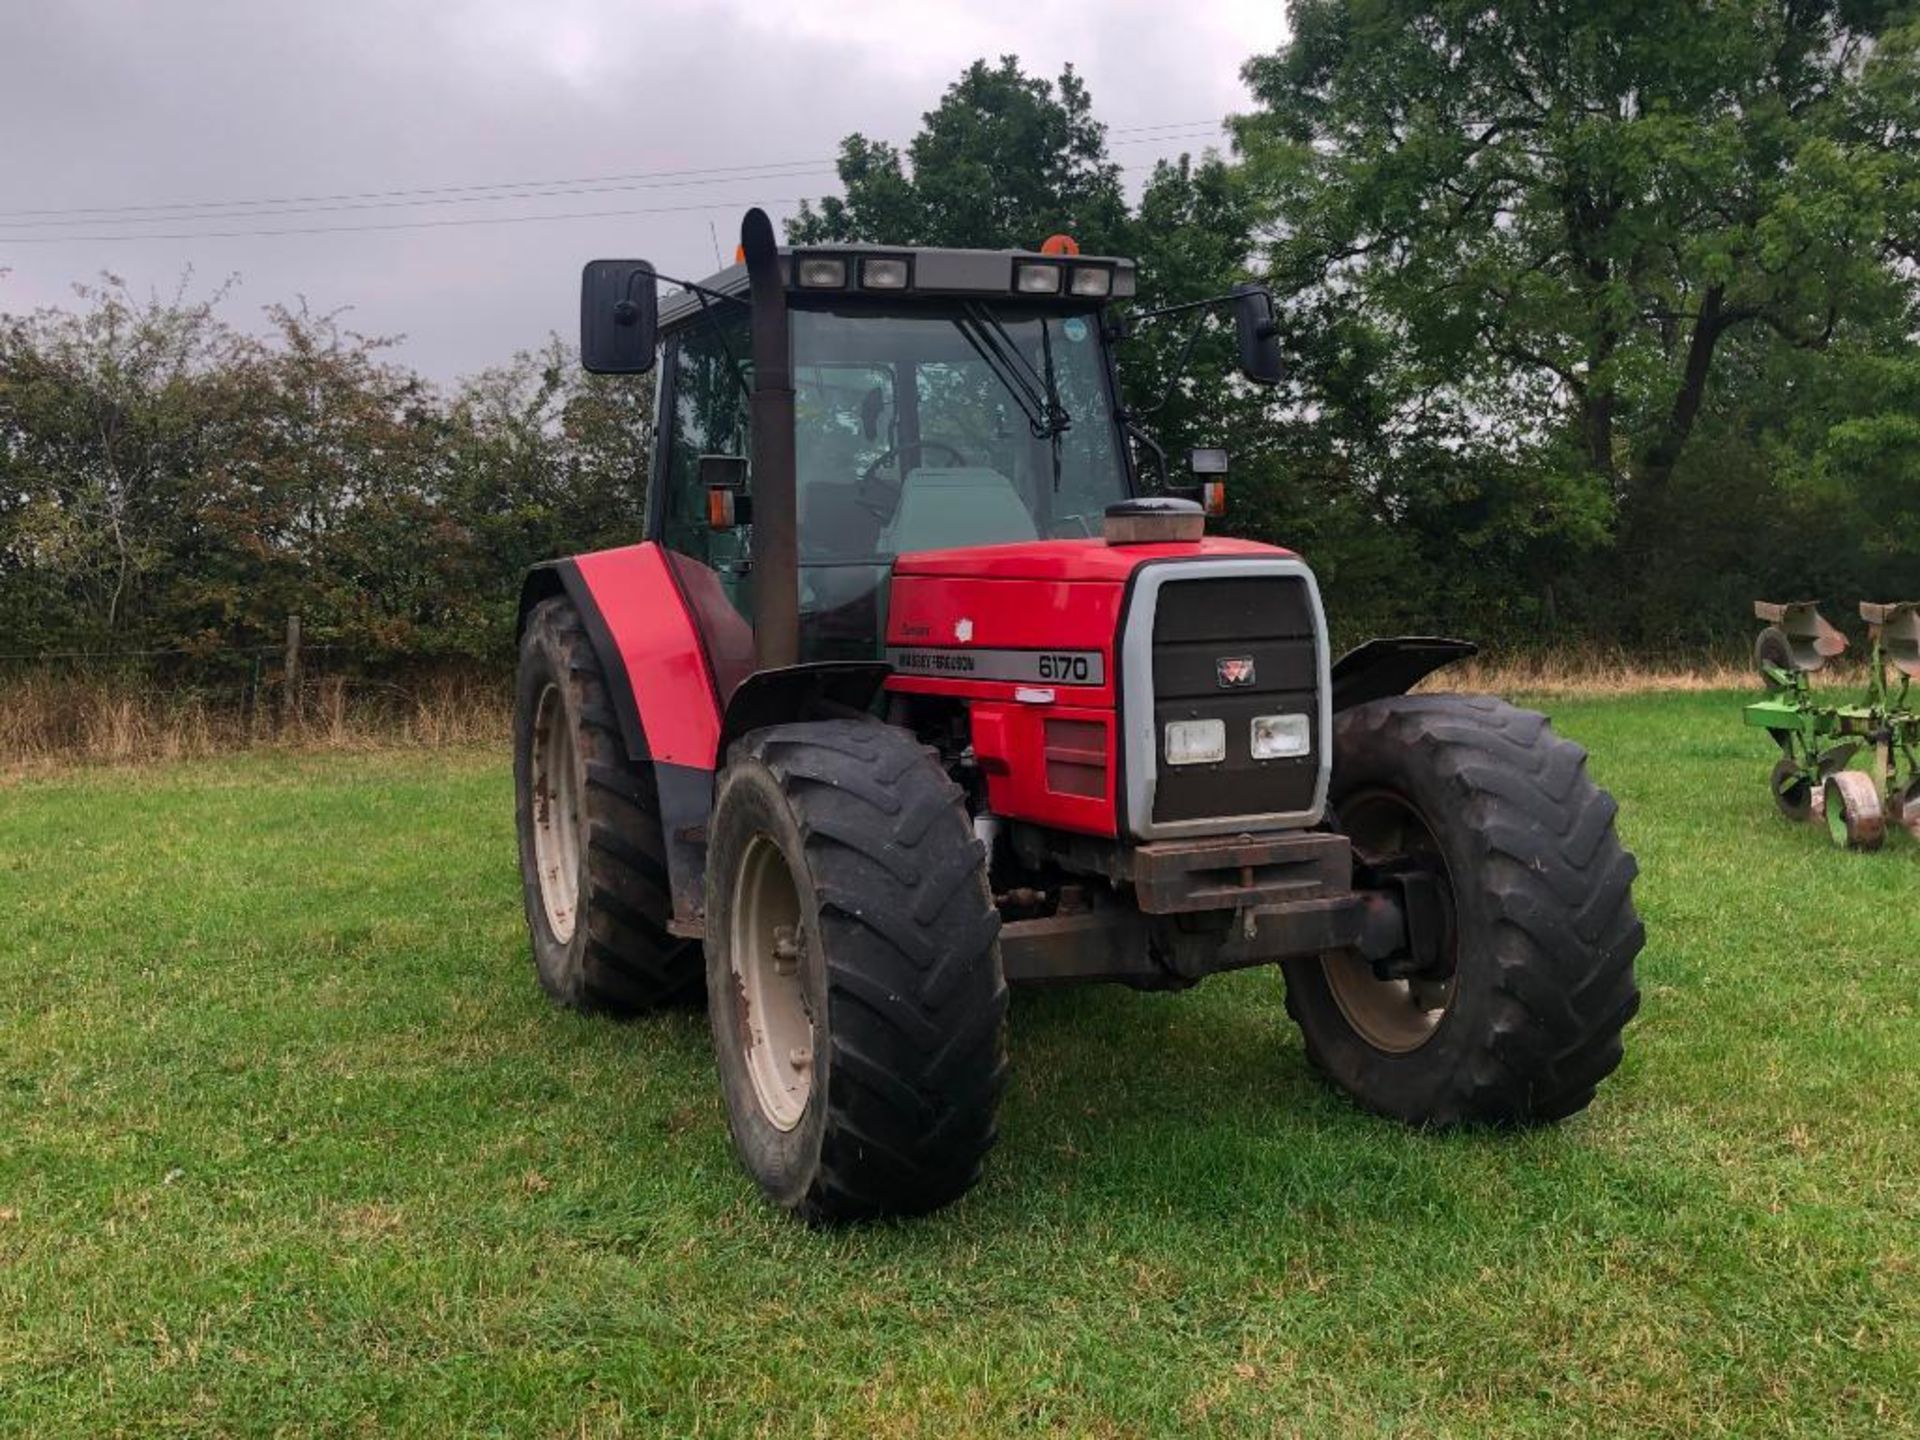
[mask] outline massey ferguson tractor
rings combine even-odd
[[[660,375],[645,540],[536,567],[521,595],[514,763],[523,890],[539,980],[560,1005],[623,1015],[705,998],[735,1150],[768,1199],[818,1224],[927,1211],[956,1199],[981,1175],[1007,1073],[1008,987],[1098,980],[1176,990],[1217,971],[1278,964],[1309,1062],[1361,1105],[1414,1126],[1528,1125],[1579,1112],[1620,1060],[1643,937],[1611,800],[1544,718],[1490,698],[1407,692],[1473,646],[1434,638],[1376,639],[1333,659],[1314,573],[1290,550],[1202,532],[1224,501],[1224,452],[1193,451],[1194,484],[1170,482],[1164,455],[1121,404],[1112,347],[1151,312],[1114,313],[1136,290],[1131,261],[1083,256],[1062,236],[1035,252],[869,246],[783,249],[757,209],[745,217],[740,263],[666,296],[646,262],[594,261],[583,272],[582,357],[591,372]],[[1281,346],[1270,294],[1248,285],[1185,310],[1231,314],[1246,382],[1278,381]]]

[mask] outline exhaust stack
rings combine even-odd
[[[773,226],[765,211],[754,207],[743,218],[741,243],[750,285],[753,377],[751,396],[751,448],[753,515],[753,585],[756,668],[765,671],[798,663],[797,507],[794,439],[795,424],[786,293]]]

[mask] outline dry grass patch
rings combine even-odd
[[[187,686],[164,686],[133,676],[17,674],[0,678],[0,770],[73,763],[122,764],[202,758],[257,748],[294,748],[326,751],[503,743],[510,730],[510,690],[502,677],[452,670],[395,682],[328,675],[306,685],[297,714],[288,715],[275,694],[254,699]]]

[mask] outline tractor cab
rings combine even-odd
[[[1135,295],[1135,265],[1128,259],[1080,255],[1064,236],[1037,252],[842,246],[774,250],[758,293],[748,260],[654,300],[660,277],[643,262],[592,262],[583,282],[583,361],[602,374],[658,368],[656,429],[647,536],[665,547],[694,586],[724,598],[725,610],[752,628],[770,557],[788,539],[767,512],[792,506],[796,623],[794,659],[802,663],[877,659],[883,654],[889,573],[899,556],[936,549],[1101,538],[1106,513],[1143,489],[1117,391],[1106,305]],[[783,331],[788,371],[776,436],[761,437],[784,473],[771,474],[754,436],[757,331]],[[1271,328],[1266,293],[1251,288],[1225,300],[1250,310],[1242,329]],[[728,614],[708,606],[709,623],[732,631]],[[716,648],[738,653],[744,640],[729,634]]]
[[[928,549],[1098,535],[1105,510],[1134,490],[1112,389],[1098,299],[1064,293],[1072,270],[1045,261],[1054,294],[1025,296],[1005,282],[998,293],[914,291],[911,276],[937,274],[943,253],[851,250],[782,256],[786,270],[801,281],[789,294],[801,661],[878,657],[887,570],[896,556]],[[662,308],[654,531],[664,545],[712,569],[735,611],[751,617],[754,549],[749,312],[684,290]],[[1097,272],[1101,289],[1132,288],[1131,264],[1103,261]],[[702,291],[727,295],[744,284],[744,266],[703,281]],[[1033,287],[1043,262],[1009,254],[997,268],[1011,274],[1024,263]]]

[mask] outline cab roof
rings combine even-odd
[[[1005,297],[1032,301],[1071,300],[1094,303],[1136,294],[1136,262],[1120,257],[1051,254],[1034,251],[864,245],[783,246],[778,253],[788,291],[797,295],[826,297],[836,295],[875,297]],[[661,298],[658,321],[663,329],[683,324],[703,311],[701,296],[692,290],[682,290]],[[737,262],[699,283],[703,290],[729,296],[744,295],[748,289],[747,266]],[[870,265],[872,261],[905,263],[904,284],[899,265]],[[1040,283],[1053,276],[1041,272],[1058,272],[1049,289]],[[832,281],[835,260],[839,262],[837,284]],[[889,284],[871,283],[882,278],[896,281]]]

